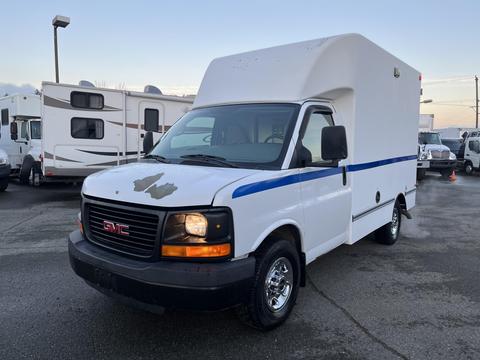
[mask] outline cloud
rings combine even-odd
[[[35,93],[36,89],[33,85],[29,84],[15,85],[16,84],[6,83],[1,83],[0,81],[0,96],[5,96],[3,95],[9,94],[9,95],[17,93],[24,94],[30,94]]]

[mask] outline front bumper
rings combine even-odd
[[[455,160],[430,160],[430,169],[434,170],[451,169],[452,169],[456,167],[457,161]]]
[[[216,263],[199,263],[172,261],[147,262],[128,258],[107,251],[87,241],[78,230],[69,235],[68,242],[70,262],[75,273],[97,289],[109,295],[132,299],[141,303],[170,308],[176,308],[200,310],[218,310],[230,307],[245,301],[252,283],[255,270],[255,258],[251,257],[239,260]]]
[[[11,169],[10,165],[0,165],[0,179],[7,178],[9,177]]]

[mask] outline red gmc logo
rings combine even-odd
[[[128,228],[129,230],[129,226],[121,224],[114,224],[116,223],[110,221],[104,220],[103,223],[103,228],[106,232],[115,233],[121,235],[129,235]]]

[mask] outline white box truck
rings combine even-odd
[[[417,144],[420,80],[417,71],[362,36],[349,34],[281,46],[215,59],[207,69],[192,110],[174,125],[141,162],[118,167],[89,176],[82,187],[80,229],[68,235],[69,255],[73,270],[96,289],[132,303],[171,307],[213,310],[236,306],[242,318],[257,328],[270,329],[284,322],[293,308],[300,285],[305,285],[306,266],[317,258],[342,244],[353,244],[373,231],[381,244],[393,244],[398,239],[402,216],[415,205]]]
[[[33,176],[40,176],[40,181],[77,181],[97,171],[121,164],[137,161],[143,152],[144,137],[148,132],[151,141],[156,142],[165,131],[191,108],[193,98],[163,95],[159,89],[150,85],[146,86],[144,92],[138,92],[97,87],[86,81],[82,81],[80,85],[42,82],[42,129],[40,173]]]
[[[0,98],[1,123],[0,130],[0,146],[7,154],[11,167],[11,171],[14,175],[18,175],[21,183],[26,183],[29,181],[30,171],[34,163],[40,161],[41,119],[40,95],[16,94],[12,95]]]

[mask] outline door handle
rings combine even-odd
[[[342,173],[343,185],[346,186],[347,182],[347,175],[346,166],[343,166],[342,169]]]

